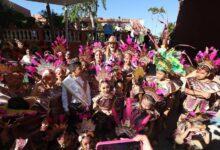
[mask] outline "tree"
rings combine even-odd
[[[168,29],[170,35],[172,32],[173,32],[176,25],[177,24],[171,22],[169,23],[168,24]]]
[[[91,23],[93,30],[95,27],[95,19],[97,16],[98,9],[99,5],[99,0],[90,0],[90,1],[69,6],[69,15],[70,21],[74,22],[79,21],[83,18],[88,17],[90,18]],[[106,10],[106,0],[101,0],[102,5],[105,10]]]
[[[148,9],[148,12],[152,13],[152,15],[156,15],[158,18],[159,20],[159,16],[163,18],[161,19],[164,19],[164,14],[166,14],[166,12],[164,8],[163,7],[157,8],[159,7],[152,7]]]
[[[162,14],[166,13],[165,9],[162,7],[160,8],[156,7],[152,7],[148,9],[148,12],[150,12],[155,15],[156,14]]]
[[[64,18],[63,15],[60,15],[52,11],[51,13],[51,17],[54,27],[59,28],[57,29],[61,29],[64,28],[64,24],[63,19]],[[40,14],[48,21],[49,19],[47,11],[43,10],[42,10]]]

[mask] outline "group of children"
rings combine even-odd
[[[10,64],[6,61],[0,65],[1,77],[1,107],[5,110],[0,112],[1,116],[1,138],[0,147],[9,146],[14,143],[15,149],[77,149],[84,150],[95,149],[95,143],[123,138],[134,138],[137,134],[146,135],[155,149],[159,147],[161,140],[162,133],[166,134],[164,140],[169,139],[173,149],[204,149],[213,141],[212,134],[208,129],[207,121],[209,124],[212,118],[216,117],[220,107],[218,96],[220,89],[220,81],[217,74],[220,64],[220,59],[218,59],[218,51],[213,48],[208,48],[204,51],[200,51],[195,58],[196,67],[189,64],[190,60],[186,61],[185,53],[173,49],[169,49],[164,45],[154,50],[148,50],[145,45],[141,45],[135,42],[129,37],[125,41],[118,41],[112,35],[106,43],[96,42],[79,48],[79,56],[75,58],[71,58],[69,53],[66,49],[66,40],[62,37],[58,37],[52,46],[53,54],[48,52],[31,54],[28,54],[27,61],[22,61],[21,65]],[[9,137],[10,133],[6,127],[8,122],[12,126],[17,123],[17,116],[29,116],[31,111],[31,115],[41,118],[34,122],[41,125],[32,130],[31,134],[13,134]],[[12,108],[18,110],[22,109],[23,113],[11,113]],[[16,132],[17,126],[14,127],[14,132]]]

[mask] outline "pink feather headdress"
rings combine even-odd
[[[67,50],[67,40],[63,37],[65,36],[57,36],[56,40],[52,43],[52,49],[55,55],[59,52],[63,52],[61,53],[65,54]]]
[[[80,61],[81,60],[89,63],[93,60],[91,60],[92,58],[91,57],[93,53],[92,48],[89,46],[85,46],[84,48],[81,44],[78,50],[79,54]]]
[[[205,51],[203,51],[205,52],[199,51],[195,58],[195,61],[201,66],[207,66],[210,70],[211,68],[211,70],[215,68],[218,69],[220,68],[220,58],[216,57],[218,56],[218,50],[213,47],[209,48],[207,47]]]
[[[36,57],[33,57],[31,60],[31,65],[27,66],[25,66],[25,69],[28,74],[28,76],[32,77],[36,74],[38,74],[42,76],[45,74],[45,71],[50,70],[55,71],[55,60],[53,59],[54,57],[52,54],[48,55],[45,57],[41,56],[43,55],[39,53],[36,53]]]
[[[122,40],[121,43],[119,46],[119,48],[122,52],[127,53],[134,53],[138,51],[141,51],[141,49],[138,43],[134,42],[133,42],[132,38],[128,35],[127,40],[126,38],[126,42],[125,44]]]
[[[93,48],[93,53],[97,53],[96,52],[101,50],[102,51],[103,51],[103,47],[101,42],[94,42],[92,46]]]
[[[121,120],[119,120],[118,116],[115,110],[114,109],[112,110],[113,116],[115,120],[115,121],[118,125],[118,127],[116,127],[116,133],[118,136],[124,134],[125,134],[130,137],[132,137],[137,133],[143,129],[147,124],[149,121],[151,117],[151,115],[148,115],[144,118],[137,124],[135,121],[136,116],[132,115],[132,107],[133,99],[129,98],[126,101],[126,108],[124,112],[123,119]]]
[[[162,89],[158,87],[156,82],[150,82],[144,81],[142,85],[143,90],[144,88],[145,94],[146,94],[151,96],[155,101],[156,102],[160,102],[164,99],[163,98],[166,94],[165,90]]]

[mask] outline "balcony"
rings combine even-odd
[[[51,35],[51,33],[49,29],[3,29],[2,34],[3,41],[4,40],[12,40],[17,39],[24,42],[44,42],[49,43],[47,42],[52,42]],[[84,30],[82,31],[72,30],[70,28],[69,33],[69,43],[70,45],[79,43],[82,44],[92,40],[93,38],[93,31],[91,30]],[[97,31],[97,39],[101,41],[104,41],[105,39],[103,31]],[[127,35],[127,33],[125,32],[118,32],[114,33],[119,36],[117,37],[120,39],[125,39]],[[55,36],[65,36],[65,31],[63,30],[56,30],[55,32]]]

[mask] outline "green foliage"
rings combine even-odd
[[[173,31],[176,25],[174,24],[176,23],[168,23],[168,30],[170,35]]]
[[[157,8],[159,7],[152,7],[148,9],[148,12],[152,13],[153,15],[160,14],[165,14],[166,12],[164,8],[163,7]]]
[[[73,5],[69,7],[69,17],[70,21],[75,22],[81,20],[82,18],[89,17],[90,14],[92,14],[94,18],[95,16],[96,18],[97,14],[99,5],[99,1],[97,0],[92,0],[87,2],[86,2]],[[105,10],[106,8],[106,0],[101,0],[102,5]]]
[[[53,23],[54,27],[59,28],[57,29],[61,29],[65,27],[65,22],[64,24],[63,17],[64,19],[63,15],[60,15],[52,11],[51,14],[51,19]],[[49,18],[48,14],[46,10],[42,10],[40,14],[47,20],[49,20]]]

